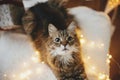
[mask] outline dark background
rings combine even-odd
[[[120,39],[120,5],[117,10],[117,15],[116,13],[115,20],[114,19],[113,23],[115,26],[115,31],[113,35],[111,40],[110,53],[113,57],[113,59],[111,61],[110,68],[111,66],[110,71],[110,78],[113,80],[120,80],[120,67],[118,66],[120,63],[120,41],[119,43]],[[99,11],[104,11],[107,1],[108,0],[69,0],[68,4],[64,7],[68,7],[66,8],[70,7],[69,8],[71,7],[82,6],[87,6]],[[5,4],[9,3],[17,5],[23,7],[22,1],[20,0],[0,0],[0,4]],[[109,15],[112,19],[112,17],[114,12],[114,10],[110,12]]]

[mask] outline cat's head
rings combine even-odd
[[[75,52],[79,51],[79,47],[80,47],[79,41],[76,35],[76,31],[75,30],[76,28],[73,22],[67,27],[69,28],[62,30],[58,30],[54,25],[50,24],[49,25],[48,27],[49,37],[47,45],[48,44],[47,46],[49,51],[52,55],[62,55],[71,54]]]

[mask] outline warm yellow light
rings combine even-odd
[[[109,64],[110,63],[110,59],[108,59],[105,61]]]
[[[96,74],[97,74],[97,73],[96,69],[97,71],[96,66],[90,66],[88,70],[89,70],[89,73]]]
[[[112,57],[112,55],[109,55],[108,58],[111,59]]]
[[[108,75],[106,80],[111,80]]]
[[[94,70],[97,68],[94,66],[93,65],[91,69]]]
[[[38,69],[37,67],[36,72],[38,75],[41,71],[41,69],[39,68]]]
[[[2,75],[5,77],[7,77],[7,74]]]
[[[27,79],[31,77],[30,76],[34,75],[38,75],[38,74],[42,73],[41,67],[40,69],[39,67],[34,69],[34,70],[29,69],[28,71],[28,67],[30,66],[27,66],[33,61],[36,62],[40,62],[40,60],[39,56],[40,52],[39,51],[35,51],[35,53],[31,58],[32,61],[29,64],[29,62],[24,62],[22,63],[26,70],[27,67],[27,71],[24,70],[24,71],[19,74],[13,74],[12,77],[17,80],[29,80]],[[83,58],[87,61],[85,62],[88,62],[89,66],[88,65],[88,69],[87,69],[90,74],[94,74],[98,79],[99,80],[110,80],[110,79],[106,77],[108,76],[104,74],[101,72],[100,74],[98,69],[99,67],[91,62],[89,61],[92,61],[92,56],[90,56],[90,55]],[[85,38],[83,37],[85,36],[81,35],[79,37],[81,44],[87,45],[89,47],[87,48],[95,47],[93,48],[98,48],[99,50],[99,46],[101,48],[105,46],[104,43],[100,42],[96,43],[98,42],[93,41],[89,41]],[[111,55],[107,54],[108,60],[107,58],[107,63],[110,63],[110,59],[113,57]],[[41,64],[44,64],[46,62],[41,61]],[[8,76],[6,75],[8,74],[4,74],[4,77]],[[19,78],[21,79],[18,79]]]
[[[85,43],[85,39],[80,39],[81,44],[84,44]]]
[[[112,10],[117,6],[120,5],[120,0],[108,0],[107,6],[106,7],[105,12],[108,13]]]
[[[80,37],[83,38],[84,37],[81,33]]]
[[[103,73],[99,73],[98,76],[98,80],[110,80],[109,76]]]
[[[95,45],[95,42],[93,41],[92,40],[91,45]]]
[[[90,55],[89,57],[88,55],[87,60],[91,59]]]
[[[39,59],[40,55],[39,56],[40,52],[36,50],[34,55],[31,57],[32,61],[36,63],[40,62],[40,57]]]
[[[102,43],[99,45],[102,47],[104,47],[104,44]]]
[[[110,58],[111,60],[112,56],[113,55],[107,54],[108,57],[106,61],[109,65],[110,62]]]
[[[21,79],[25,79],[29,77],[30,74],[32,74],[32,72],[33,71],[29,70],[28,71],[21,73],[20,76]]]
[[[105,80],[106,76],[105,74],[101,73],[99,73],[98,79],[101,80]]]
[[[13,74],[12,77],[15,78],[16,76],[17,75]]]
[[[46,62],[43,61],[40,63],[44,64]]]
[[[93,48],[94,46],[95,48],[95,43],[96,42],[92,41],[89,43],[89,47]]]
[[[36,50],[35,52],[38,56],[39,55],[39,51]]]
[[[37,62],[37,58],[34,56],[33,55],[31,59],[33,60],[31,61]]]
[[[104,43],[100,43],[102,44],[98,44],[98,48],[103,48],[104,47]]]
[[[21,79],[25,79],[26,77],[27,76],[23,73],[21,73],[20,76]]]

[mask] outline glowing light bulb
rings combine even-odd
[[[91,69],[94,70],[97,68],[94,66],[93,65]]]
[[[39,51],[36,50],[35,52],[38,56],[39,55]]]
[[[112,55],[109,55],[108,58],[111,59],[112,57]]]
[[[27,71],[20,74],[20,78],[23,79],[24,79],[28,78],[31,73],[32,75],[32,71],[31,70],[27,70]]]
[[[110,59],[107,59],[106,61],[109,65],[110,63]]]
[[[108,1],[105,12],[109,13],[109,12],[115,8],[116,6],[120,5],[120,0],[108,0]]]
[[[89,55],[87,58],[88,60],[92,58],[90,57]]]
[[[43,61],[40,63],[44,64],[46,62]]]
[[[36,63],[40,62],[40,60],[39,56],[40,52],[36,50],[35,53],[37,54],[35,54],[31,57],[32,61]]]
[[[95,45],[95,41],[94,43],[92,40],[91,45]]]
[[[2,75],[5,77],[7,77],[7,74]]]
[[[106,80],[111,80],[108,75]]]
[[[99,45],[102,47],[104,47],[104,44],[102,43]]]
[[[36,57],[32,56],[31,60],[32,58],[32,61],[36,62],[37,58],[36,60]]]
[[[109,65],[110,62],[110,58],[111,60],[112,56],[113,55],[107,54],[108,57],[106,61]]]
[[[93,41],[92,42],[91,41],[89,45],[91,48],[95,47],[95,42]]]
[[[81,38],[83,39],[80,39],[80,43],[83,44],[86,42],[85,39]]]
[[[98,48],[103,48],[104,47],[104,43],[100,43],[102,44],[98,44]]]
[[[80,37],[83,38],[84,37],[81,33]]]
[[[102,73],[99,73],[98,79],[100,80],[104,80],[106,77],[106,75]]]
[[[96,74],[97,71],[95,70],[97,70],[95,66],[91,66],[88,70],[89,70],[89,73],[94,74]]]
[[[15,78],[16,76],[17,75],[13,74],[12,77]]]

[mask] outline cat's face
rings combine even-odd
[[[48,29],[49,33],[49,37],[50,37],[47,44],[49,45],[47,46],[50,54],[54,56],[59,55],[68,55],[69,53],[69,55],[75,52],[79,51],[79,46],[80,48],[79,43],[79,41],[76,35],[75,30],[75,26],[73,24],[72,22],[67,29],[63,30],[57,30],[57,29],[54,25],[50,24],[49,23]]]

